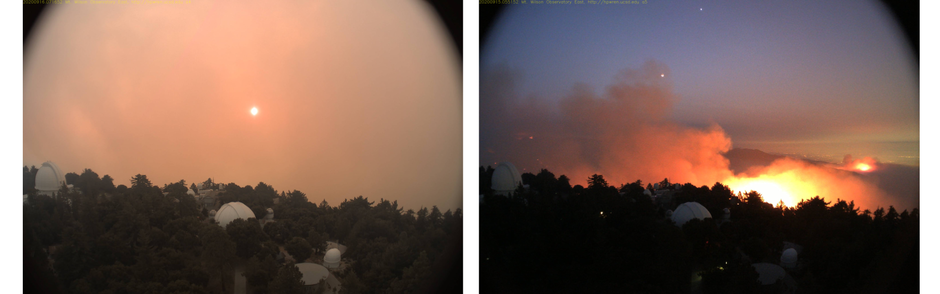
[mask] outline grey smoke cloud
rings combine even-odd
[[[650,60],[637,69],[624,69],[599,93],[584,84],[575,84],[568,93],[555,104],[535,96],[520,96],[514,88],[521,77],[520,73],[504,65],[481,75],[481,163],[488,164],[504,160],[513,162],[525,171],[537,172],[539,168],[547,167],[554,172],[568,175],[577,184],[582,184],[589,175],[596,173],[602,174],[614,183],[632,182],[637,179],[648,181],[664,179],[701,184],[713,183],[731,175],[727,160],[719,154],[731,149],[731,140],[718,125],[713,124],[704,128],[693,128],[676,123],[669,118],[673,105],[680,99],[672,91],[669,68],[661,62]]]

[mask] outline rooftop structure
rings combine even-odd
[[[501,195],[508,196],[517,189],[517,188],[522,182],[521,175],[514,165],[508,162],[502,162],[495,169],[492,176],[491,187],[497,194]]]
[[[43,163],[37,172],[35,179],[35,189],[42,195],[46,195],[51,197],[55,195],[65,182],[64,174],[55,163],[48,161]]]
[[[303,275],[302,280],[306,286],[312,285],[316,285],[327,278],[329,275],[329,271],[324,267],[318,264],[312,263],[297,263],[295,265],[302,274]]]
[[[256,218],[253,212],[244,204],[240,202],[229,202],[224,205],[219,209],[215,215],[214,219],[218,222],[218,224],[224,228],[232,221],[236,219],[243,219]]]
[[[340,264],[341,258],[341,253],[339,249],[333,248],[334,249],[329,249],[326,253],[324,257],[324,263],[323,265],[327,268],[338,268]]]
[[[687,202],[678,206],[671,216],[672,221],[678,226],[681,227],[690,220],[694,219],[698,219],[703,220],[706,218],[712,218],[710,212],[703,206],[697,202]]]
[[[780,265],[785,268],[790,269],[795,268],[798,260],[798,254],[796,250],[792,248],[789,248],[784,251],[781,256],[781,260]]]

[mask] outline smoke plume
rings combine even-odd
[[[731,140],[716,123],[704,129],[682,126],[669,119],[673,104],[680,99],[672,92],[669,80],[669,69],[660,62],[648,61],[639,69],[627,69],[620,72],[601,94],[582,84],[575,85],[570,92],[554,104],[534,96],[520,98],[514,89],[518,74],[507,67],[502,67],[483,75],[481,83],[481,160],[487,164],[503,161],[513,161],[525,171],[538,172],[538,168],[545,168],[568,175],[576,183],[580,183],[593,173],[601,174],[615,183],[668,178],[673,182],[712,183],[731,176],[727,160],[720,154],[731,149]]]
[[[481,163],[492,166],[501,161],[511,161],[523,172],[537,173],[541,168],[546,168],[557,174],[567,175],[574,184],[584,185],[591,174],[601,174],[612,184],[628,183],[639,179],[645,182],[660,181],[667,177],[672,183],[691,183],[698,186],[721,182],[738,191],[756,190],[764,195],[765,201],[775,204],[782,200],[788,206],[795,206],[800,200],[821,196],[830,201],[838,199],[853,201],[865,210],[892,205],[899,208],[914,208],[919,190],[914,192],[915,201],[886,192],[885,187],[894,187],[898,184],[884,184],[880,179],[885,178],[910,180],[909,176],[898,177],[881,174],[884,165],[871,158],[853,159],[848,155],[842,164],[815,163],[786,157],[778,159],[765,166],[753,166],[736,175],[729,169],[729,160],[724,156],[732,147],[731,138],[715,123],[703,128],[682,125],[670,119],[672,108],[680,99],[671,89],[669,68],[661,63],[650,59],[638,69],[623,69],[600,94],[587,85],[577,84],[557,101],[533,95],[521,96],[515,90],[522,74],[504,65],[481,75]],[[871,170],[857,170],[860,163],[866,164]]]

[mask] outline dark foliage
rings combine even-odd
[[[510,197],[498,196],[485,189],[480,219],[480,268],[481,292],[516,293],[564,292],[571,293],[688,293],[691,289],[690,277],[697,275],[703,279],[697,286],[705,293],[758,293],[779,290],[782,285],[761,286],[756,281],[758,274],[750,264],[761,262],[779,263],[785,241],[803,245],[799,268],[789,271],[801,293],[852,293],[864,290],[879,293],[916,288],[919,263],[917,251],[919,219],[919,210],[899,213],[893,208],[861,212],[853,203],[840,200],[831,203],[818,196],[802,202],[795,208],[776,207],[764,202],[758,191],[735,195],[725,186],[717,182],[711,187],[686,184],[677,188],[666,179],[659,183],[667,191],[655,201],[644,194],[644,183],[640,181],[621,185],[616,190],[600,175],[593,175],[585,181],[587,187],[561,188],[563,175],[557,179],[548,170],[544,170],[530,179],[530,189],[519,189]],[[690,221],[680,228],[665,216],[665,212],[691,200],[702,204],[714,218]],[[722,222],[726,208],[730,211],[730,222]]]
[[[339,278],[349,293],[384,293],[394,286],[403,292],[417,292],[435,282],[432,268],[445,272],[459,272],[462,217],[461,210],[442,212],[435,207],[403,211],[396,202],[387,200],[371,201],[361,196],[343,202],[336,208],[323,201],[318,205],[308,201],[306,195],[300,191],[278,192],[265,183],[242,187],[232,183],[225,185],[220,197],[228,201],[241,201],[250,207],[257,216],[263,217],[268,207],[277,211],[275,222],[267,223],[263,229],[256,219],[234,220],[224,229],[208,220],[204,211],[186,191],[194,186],[183,181],[157,187],[143,174],[131,178],[131,187],[114,186],[111,176],[98,178],[98,174],[88,169],[71,177],[73,190],[63,188],[55,198],[36,194],[27,175],[35,175],[35,169],[24,168],[24,191],[28,196],[24,209],[24,289],[48,293],[231,293],[235,267],[244,267],[244,274],[252,293],[287,293],[295,291],[299,278],[292,264],[285,264],[277,259],[281,246],[292,254],[322,254],[328,240],[339,241],[349,247],[343,258],[350,268]],[[206,189],[220,188],[210,180],[203,183]]]

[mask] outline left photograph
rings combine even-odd
[[[58,4],[24,5],[23,76],[23,288],[26,293],[456,293],[462,292],[462,4],[441,1],[293,2],[127,1],[64,1]]]

